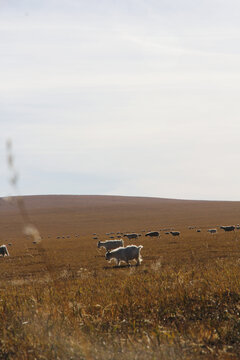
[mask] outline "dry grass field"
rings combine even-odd
[[[152,359],[240,359],[240,230],[227,233],[219,229],[220,225],[240,224],[240,202],[216,202],[109,196],[34,196],[24,198],[24,205],[30,221],[40,232],[42,241],[35,245],[32,238],[22,233],[26,222],[14,201],[9,203],[0,198],[0,212],[1,244],[9,245],[10,257],[0,257],[0,314],[0,359],[90,359]],[[141,266],[117,266],[106,261],[104,249],[97,249],[97,239],[105,240],[112,236],[116,237],[117,233],[139,232],[142,236],[136,240],[124,240],[126,245],[131,244],[144,245],[141,253],[143,260]],[[160,238],[146,238],[145,231],[160,230]],[[182,234],[178,238],[165,233],[170,229],[179,230]],[[217,228],[217,234],[207,233],[208,228]]]

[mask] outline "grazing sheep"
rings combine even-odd
[[[4,258],[6,256],[4,255],[9,256],[9,253],[6,245],[1,245],[0,248],[0,256],[1,254]]]
[[[121,239],[117,240],[113,240],[99,241],[97,245],[98,248],[102,247],[106,247],[104,248],[108,251],[121,247],[125,246],[124,245],[124,241]]]
[[[105,256],[106,260],[111,261],[113,258],[116,262],[118,266],[122,260],[123,261],[130,265],[129,262],[131,260],[136,260],[138,266],[140,264],[142,260],[140,253],[140,251],[143,247],[142,245],[138,246],[132,245],[130,245],[126,247],[119,247],[119,248],[106,253]]]
[[[178,231],[171,231],[169,232],[173,235],[171,236],[179,236],[180,234],[180,232]]]
[[[135,233],[131,233],[129,234],[124,234],[123,236],[128,238],[130,241],[130,239],[139,238],[137,237],[142,235]]]
[[[220,226],[220,229],[222,229],[226,232],[233,231],[235,230],[235,226],[231,225],[232,226]]]
[[[217,233],[217,229],[209,229],[206,231],[212,234]]]
[[[153,231],[146,233],[145,236],[154,237],[159,237],[160,235],[161,234],[157,231]]]

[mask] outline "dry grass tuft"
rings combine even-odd
[[[193,264],[186,266],[138,267],[121,269],[95,272],[85,271],[69,272],[63,271],[50,282],[42,282],[40,277],[26,283],[1,282],[0,297],[0,309],[1,317],[0,330],[1,334],[0,359],[112,359],[125,359],[127,354],[130,359],[150,359],[215,358],[237,358],[240,348],[240,323],[239,319],[240,303],[240,268],[237,262],[217,260],[206,264]]]

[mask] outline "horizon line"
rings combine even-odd
[[[22,195],[18,195],[0,196],[0,199],[5,200],[9,198],[28,197],[44,197],[49,196],[47,197],[55,196],[59,196],[80,197],[117,197],[134,198],[153,199],[175,201],[186,201],[207,202],[240,202],[240,200],[222,200],[210,199],[212,200],[206,199],[196,199],[176,198],[167,197],[153,196],[133,195],[126,195],[106,194],[61,194],[55,193],[57,194],[34,194]]]

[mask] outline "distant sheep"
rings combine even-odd
[[[180,232],[178,231],[170,231],[171,235],[174,236],[179,236],[180,234]]]
[[[231,225],[232,226],[220,226],[220,229],[222,229],[226,232],[233,231],[235,230],[235,226]]]
[[[146,238],[147,236],[152,237],[159,237],[160,235],[161,234],[157,231],[152,231],[145,234]]]
[[[124,241],[121,239],[117,240],[113,240],[99,241],[97,245],[99,249],[100,248],[103,247],[108,251],[121,247],[125,246],[124,245]]]
[[[129,234],[125,234],[122,236],[129,238],[127,239],[132,239],[137,238],[142,235],[135,233],[131,233]]]
[[[6,245],[1,245],[0,248],[0,256],[1,254],[4,258],[6,256],[4,255],[9,256],[9,253]]]
[[[206,231],[212,234],[217,233],[217,229],[209,229]]]
[[[105,256],[106,260],[110,261],[113,259],[115,260],[117,265],[118,265],[123,261],[130,265],[129,262],[131,260],[136,260],[138,266],[140,264],[142,260],[140,253],[140,251],[143,247],[142,245],[138,246],[132,245],[130,245],[126,247],[121,247],[117,249],[107,252]]]

